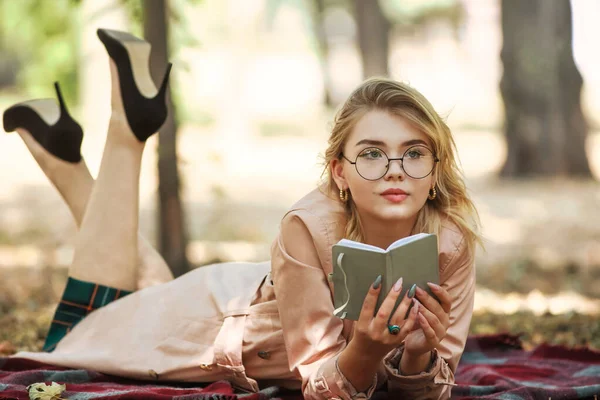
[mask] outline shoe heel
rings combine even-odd
[[[162,81],[159,91],[156,96],[158,98],[165,98],[170,76],[171,71],[172,67],[172,63],[169,62]]]
[[[60,114],[59,120],[53,125],[48,136],[47,144],[47,148],[51,153],[64,160],[73,163],[79,162],[82,159],[80,150],[83,137],[83,132],[81,126],[73,119],[68,110],[60,89],[59,83],[55,81],[54,86],[59,104]]]
[[[70,116],[70,115],[68,111],[64,100],[61,92],[60,87],[58,82],[54,82],[55,91],[57,96],[61,113],[61,118],[63,115],[67,115]]]

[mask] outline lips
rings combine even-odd
[[[405,200],[408,196],[408,194],[404,191],[400,189],[389,189],[380,194],[382,195],[381,196],[391,203],[400,203]]]
[[[389,189],[380,194],[383,195],[406,195],[408,194],[404,191],[400,189]]]

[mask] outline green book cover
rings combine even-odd
[[[403,277],[403,288],[396,305],[397,307],[407,290],[414,284],[423,289],[437,299],[428,286],[426,282],[439,283],[438,248],[437,235],[421,233],[398,240],[385,249],[345,239],[340,240],[332,249],[333,273],[331,277],[334,288],[334,315],[344,319],[358,320],[363,303],[369,289],[379,274],[382,276],[382,289],[379,295],[375,314],[398,278]]]

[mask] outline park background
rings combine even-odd
[[[521,335],[527,347],[543,342],[600,348],[600,176],[600,53],[598,49],[600,3],[595,0],[379,0],[55,0],[0,0],[0,110],[30,98],[54,97],[52,82],[60,81],[71,113],[85,129],[82,153],[94,176],[98,170],[110,112],[108,57],[95,32],[98,27],[130,31],[153,42],[152,72],[158,79],[168,59],[175,64],[171,82],[172,116],[158,138],[151,138],[144,156],[140,188],[141,232],[160,249],[177,275],[188,269],[218,261],[261,261],[269,258],[269,248],[285,210],[319,183],[323,168],[321,161],[336,108],[366,76],[385,74],[418,88],[445,118],[454,134],[467,185],[481,216],[486,248],[477,254],[478,285],[472,333],[510,332]],[[0,135],[0,353],[8,354],[18,349],[39,349],[64,284],[76,229],[70,213],[15,133]],[[501,80],[506,69],[500,56],[504,42],[507,60],[521,66],[503,81],[508,89],[503,100]],[[521,115],[518,110],[536,109],[535,101],[545,112]],[[505,126],[512,126],[512,146],[507,139]],[[584,81],[579,90],[577,73]]]

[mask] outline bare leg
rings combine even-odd
[[[137,287],[136,280],[137,248],[139,185],[140,164],[145,143],[138,140],[129,127],[122,104],[116,66],[111,59],[112,93],[112,113],[106,142],[98,178],[92,189],[76,242],[73,262],[68,273],[74,278],[132,291]]]
[[[46,150],[24,129],[16,128],[18,133],[42,170],[64,199],[74,218],[76,225],[80,227],[94,183],[93,179],[83,159],[78,163],[69,163],[54,156]],[[138,234],[137,290],[172,280],[173,276],[168,266],[160,255],[145,238]]]

